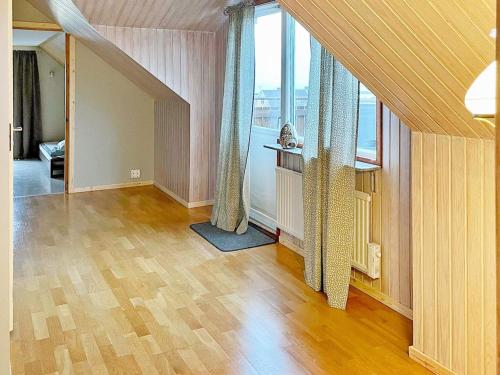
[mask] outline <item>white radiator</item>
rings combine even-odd
[[[303,240],[304,235],[303,206],[302,179],[302,174],[291,170],[279,167],[276,167],[276,180],[277,202],[277,227],[297,238]]]
[[[285,168],[276,167],[277,211],[277,227],[297,238],[303,241],[304,233],[303,208],[302,174]],[[370,194],[358,191],[355,191],[355,218],[354,239],[355,244],[352,256],[352,266],[362,272],[375,279],[380,277],[381,252],[378,244],[370,243],[371,227],[371,198]]]
[[[355,244],[352,256],[352,266],[362,272],[375,279],[380,277],[380,268],[381,258],[380,245],[372,243],[370,243],[371,231],[371,196],[365,192],[355,191],[355,225],[354,232]]]

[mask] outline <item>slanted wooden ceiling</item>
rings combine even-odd
[[[217,31],[224,21],[223,9],[227,6],[238,2],[238,0],[74,0],[76,5],[91,24],[167,29],[186,30]]]
[[[126,77],[137,86],[152,97],[156,99],[164,99],[179,98],[177,94],[159,80],[124,52],[97,32],[89,23],[74,4],[72,0],[28,0],[30,4],[40,11],[45,15],[59,24],[65,32],[70,33],[83,43],[101,58]]]
[[[482,138],[493,138],[494,129],[473,119],[464,106],[465,92],[475,78],[494,58],[495,51],[494,40],[489,35],[491,29],[495,27],[495,0],[338,0],[277,0],[349,69],[412,129],[424,132]]]

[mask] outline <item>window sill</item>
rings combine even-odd
[[[263,146],[265,148],[288,154],[300,156],[302,155],[302,148],[284,149],[281,145],[277,144],[267,144]],[[355,170],[358,172],[371,172],[376,171],[381,169],[381,167],[377,165],[366,163],[367,162],[355,161]]]
[[[381,166],[364,162],[360,161],[356,161],[355,164],[355,168],[357,172],[371,172],[376,171],[381,169]]]

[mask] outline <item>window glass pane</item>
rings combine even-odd
[[[294,77],[294,87],[295,126],[300,137],[304,136],[304,128],[307,111],[309,78],[310,60],[310,35],[306,29],[299,23],[295,21],[295,32]]]
[[[260,16],[257,16],[255,26],[255,56],[256,60],[255,83],[254,110],[254,121],[253,125],[266,128],[279,129],[280,125],[279,121],[281,116],[280,112],[281,108],[281,12],[274,12],[273,13]]]
[[[255,31],[256,72],[255,79],[254,118],[250,141],[248,168],[250,204],[250,218],[274,230],[276,217],[276,179],[275,174],[276,152],[262,147],[266,144],[275,144],[279,135],[281,112],[281,23],[282,15],[279,9],[267,9],[263,6],[263,13],[257,9]]]
[[[377,128],[376,99],[375,95],[362,84],[360,84],[359,124],[358,131],[357,156],[372,160],[377,160]]]

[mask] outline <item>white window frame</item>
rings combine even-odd
[[[275,131],[278,135],[282,126],[288,122],[295,125],[295,82],[295,22],[294,18],[281,8],[279,4],[275,3],[269,3],[256,7],[255,19],[256,18],[277,12],[281,12],[282,19],[281,26],[281,99],[280,110],[279,129],[262,128],[271,131]],[[362,160],[368,163],[381,164],[381,144],[382,140],[378,139],[381,135],[379,114],[377,109],[377,158],[373,161],[366,159]],[[299,136],[299,143],[303,143],[303,137]],[[377,108],[380,104],[377,100]]]
[[[294,82],[295,72],[294,68],[295,20],[276,3],[269,3],[256,7],[255,18],[268,15],[276,12],[280,12],[282,17],[281,28],[281,36],[282,40],[281,47],[281,79],[280,120],[279,129],[275,129],[277,134],[286,122],[294,123],[295,119],[295,97]]]

